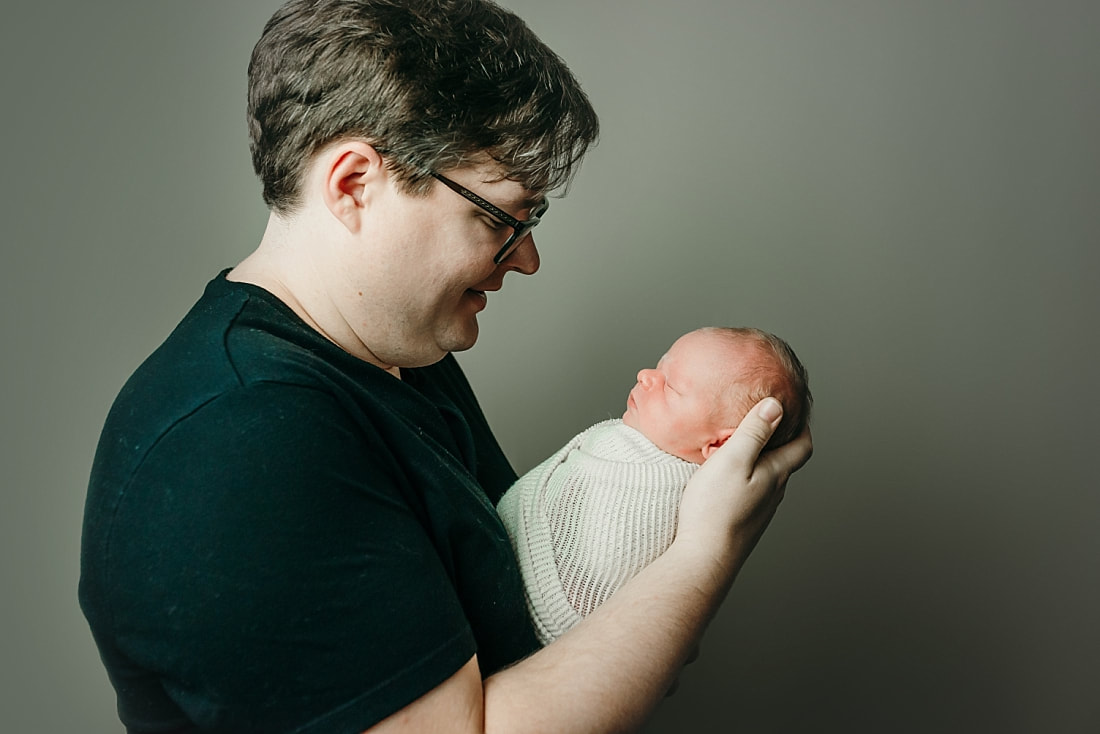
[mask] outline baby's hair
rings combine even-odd
[[[747,375],[740,375],[736,386],[738,390],[748,389],[746,410],[769,395],[781,401],[784,411],[783,418],[765,447],[766,451],[789,442],[800,435],[809,423],[813,400],[809,387],[807,370],[787,342],[774,334],[752,327],[704,327],[698,331],[722,335],[728,338],[742,342],[748,340],[758,347],[768,359],[774,363],[778,370],[772,369],[765,365],[759,365]],[[778,384],[776,380],[777,372],[781,378]]]

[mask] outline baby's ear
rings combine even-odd
[[[719,429],[715,437],[708,443],[702,447],[702,453],[704,461],[727,441],[734,433],[735,429],[731,428]]]

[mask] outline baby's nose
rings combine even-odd
[[[655,369],[642,369],[637,376],[637,381],[645,388],[651,388],[657,381],[659,374]]]

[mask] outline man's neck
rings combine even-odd
[[[307,241],[307,234],[315,230],[299,220],[284,218],[272,212],[259,246],[227,274],[227,280],[252,284],[269,292],[289,307],[303,322],[343,350],[400,378],[400,368],[385,364],[376,358],[348,325],[329,296],[324,277],[313,257],[323,246]]]

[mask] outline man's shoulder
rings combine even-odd
[[[138,367],[127,380],[116,399],[108,423],[122,419],[140,419],[147,423],[161,423],[192,412],[221,393],[244,384],[251,378],[237,369],[240,362],[250,363],[247,354],[264,350],[264,338],[259,330],[245,326],[242,330],[240,322],[250,309],[251,298],[247,292],[227,286],[223,275],[208,284],[204,293],[167,337]]]
[[[108,466],[115,471],[140,461],[142,456],[177,424],[203,412],[204,408],[228,395],[249,391],[255,386],[273,383],[309,387],[308,348],[290,338],[291,329],[282,328],[267,313],[271,306],[258,301],[253,293],[225,280],[224,273],[209,283],[205,291],[164,341],[133,372],[116,397],[105,422],[97,455],[97,468]]]
[[[258,287],[226,280],[224,272],[209,283],[204,293],[167,337],[133,373],[116,398],[111,419],[141,420],[146,433],[179,419],[224,394],[261,385],[280,385],[324,389],[339,383],[369,384],[378,370],[344,353],[308,326],[274,296]],[[352,373],[348,379],[339,379],[345,373]]]

